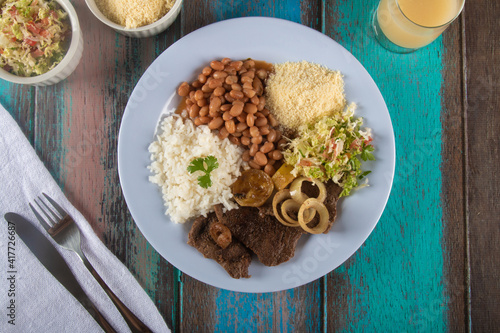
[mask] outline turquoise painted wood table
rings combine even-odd
[[[70,200],[86,216],[101,239],[138,279],[174,332],[210,331],[257,332],[279,331],[318,332],[322,331],[385,332],[497,331],[500,326],[500,255],[500,204],[499,158],[500,108],[500,1],[468,1],[460,18],[434,43],[411,54],[401,55],[388,52],[377,43],[368,24],[378,0],[352,1],[341,0],[323,1],[257,1],[185,0],[179,17],[167,31],[153,38],[135,39],[121,36],[94,19],[83,0],[72,0],[81,21],[85,46],[82,62],[67,80],[50,87],[32,87],[0,82],[0,101],[15,118],[45,164]],[[397,153],[396,172],[389,202],[375,230],[361,248],[341,266],[320,279],[298,288],[275,293],[255,294],[237,293],[214,288],[197,281],[174,268],[149,245],[131,218],[120,188],[117,169],[117,139],[121,118],[129,96],[144,71],[160,53],[187,33],[213,22],[241,16],[272,16],[294,21],[318,30],[343,45],[365,66],[384,96],[394,126]]]

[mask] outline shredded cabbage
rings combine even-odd
[[[339,196],[348,196],[353,188],[367,186],[367,179],[361,186],[358,181],[364,178],[371,171],[362,171],[360,160],[374,160],[371,129],[367,128],[362,129],[363,119],[354,117],[355,104],[351,104],[342,112],[331,116],[327,116],[312,124],[304,124],[299,127],[297,137],[289,142],[284,153],[285,162],[295,168],[290,172],[295,176],[300,175],[317,179],[324,182],[330,179],[344,189]]]
[[[64,57],[71,32],[67,15],[55,1],[37,0],[8,0],[3,3],[0,13],[0,65],[3,69],[20,76],[34,76],[46,73],[57,65]]]

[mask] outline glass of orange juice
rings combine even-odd
[[[412,52],[434,41],[460,14],[464,6],[465,0],[381,0],[377,9],[374,14],[372,25],[377,39],[382,46],[391,51],[399,53],[407,53]]]

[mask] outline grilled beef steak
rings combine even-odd
[[[327,228],[324,233],[328,233],[330,230],[336,218],[337,209],[337,205],[339,198],[340,193],[342,192],[342,188],[336,184],[332,180],[325,183],[327,195],[324,203],[329,213],[329,224]]]
[[[234,209],[222,214],[221,209],[215,209],[218,213],[219,221],[224,224],[231,230],[233,237],[239,240],[257,255],[261,263],[267,266],[275,266],[287,261],[294,256],[296,244],[303,232],[301,228],[293,228],[284,226],[272,216],[267,215],[261,216],[257,208],[249,207],[241,207],[238,209]]]
[[[230,276],[237,279],[242,278],[249,278],[248,269],[251,262],[251,252],[239,241],[233,237],[230,244],[224,249],[215,242],[210,233],[210,228],[212,224],[218,223],[216,215],[212,213],[206,218],[202,216],[194,221],[188,236],[188,244],[194,247],[207,258],[214,259],[228,272]]]

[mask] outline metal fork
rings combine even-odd
[[[67,249],[76,252],[86,267],[108,295],[122,315],[126,321],[132,332],[152,332],[149,328],[132,313],[109,288],[89,262],[81,249],[80,232],[78,227],[71,216],[56,202],[46,194],[42,193],[50,205],[47,204],[43,198],[39,197],[37,202],[36,198],[34,201],[38,208],[37,210],[30,202],[29,206],[41,224],[58,244]]]

